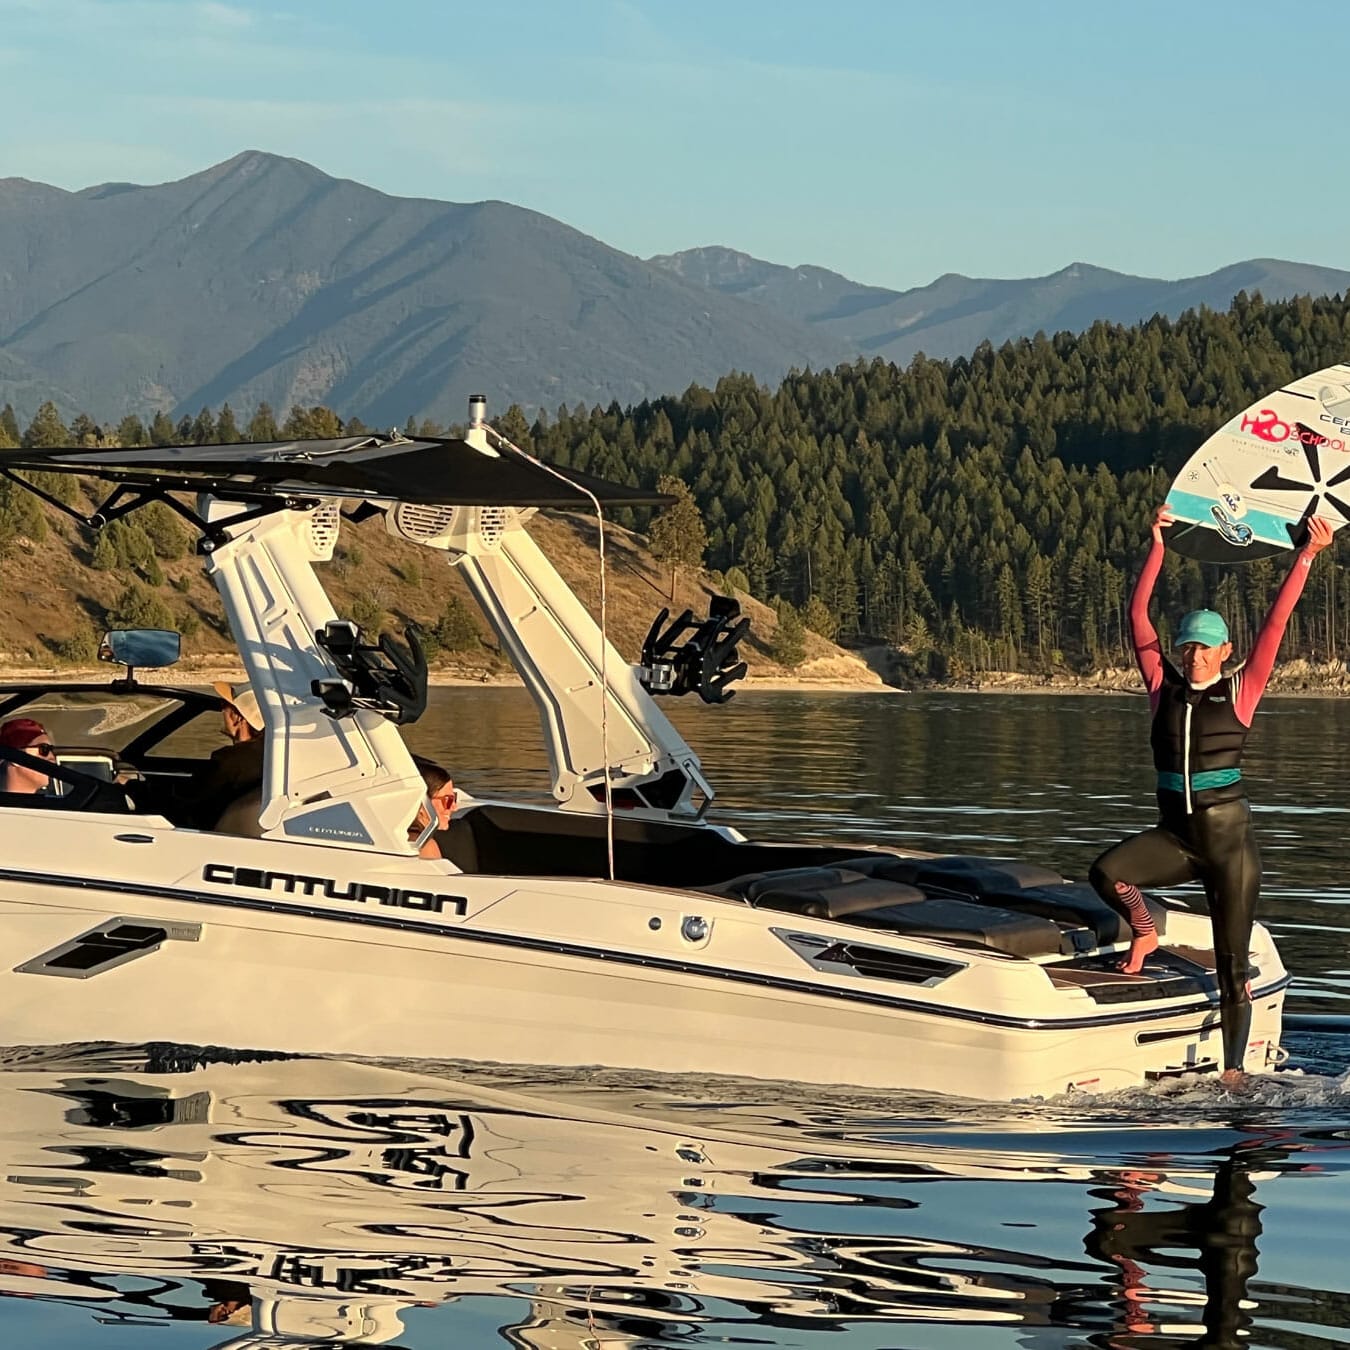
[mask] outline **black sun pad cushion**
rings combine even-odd
[[[929,886],[976,897],[1003,895],[1017,890],[1061,884],[1064,880],[1058,873],[1035,864],[965,855],[951,855],[932,858],[888,858],[883,855],[873,862],[871,873],[922,887]]]
[[[1094,934],[1097,943],[1109,945],[1130,940],[1129,923],[1084,883],[1067,882],[1056,873],[1033,864],[955,855],[930,859],[881,859],[869,866],[869,875],[889,878],[926,889],[943,891],[1022,913],[1044,917],[1064,926],[1085,928]],[[1160,933],[1165,932],[1165,911],[1161,905],[1149,904]]]
[[[916,937],[926,937],[1023,956],[1050,956],[1064,953],[1066,935],[1050,920],[982,903],[944,897],[930,898],[914,886],[864,874],[847,866],[795,869],[748,875],[718,888],[725,893],[738,895],[756,907]]]

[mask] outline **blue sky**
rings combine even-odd
[[[950,271],[982,276],[1037,276],[1077,261],[1168,278],[1205,272],[1246,257],[1272,256],[1350,269],[1350,177],[1342,159],[1349,116],[1342,44],[1348,14],[1341,0],[1270,7],[1240,0],[1134,0],[1129,4],[908,0],[380,0],[0,0],[0,76],[6,96],[0,172],[75,188],[106,181],[158,182],[185,176],[250,147],[290,155],[394,194],[465,202],[494,197],[544,212],[639,257],[713,243],[781,263],[824,265],[860,281],[904,289]]]

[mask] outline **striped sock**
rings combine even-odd
[[[1126,909],[1128,921],[1135,936],[1156,933],[1155,925],[1141,891],[1133,884],[1122,882],[1115,882],[1115,889],[1118,897]]]

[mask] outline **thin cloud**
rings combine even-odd
[[[79,36],[74,26],[86,33],[92,30],[125,32],[130,28],[168,25],[176,29],[205,26],[235,30],[256,26],[256,16],[248,9],[218,0],[0,0],[0,16],[40,18],[49,27],[66,31],[69,36]],[[284,18],[284,14],[276,13],[272,18]]]

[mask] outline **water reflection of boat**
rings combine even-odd
[[[679,1337],[693,1324],[818,1329],[861,1322],[942,1322],[1036,1327],[1194,1323],[1195,1300],[1157,1281],[1171,1269],[1199,1273],[1208,1295],[1203,1319],[1225,1346],[1255,1266],[1259,1220],[1255,1181],[1276,1174],[1293,1144],[1232,1146],[1214,1167],[1160,1156],[1122,1168],[1055,1154],[1042,1135],[992,1153],[957,1146],[829,1137],[706,1111],[662,1118],[634,1108],[642,1094],[542,1096],[337,1062],[292,1062],[160,1075],[117,1071],[16,1071],[0,1075],[0,1293],[74,1302],[115,1323],[197,1320],[239,1327],[239,1350],[339,1340],[396,1343],[415,1311],[478,1295],[517,1301],[507,1339],[522,1346],[625,1345]],[[1088,1191],[1087,1261],[939,1238],[917,1222],[923,1188],[938,1182],[1061,1182]]]
[[[815,1281],[793,1281],[818,1265],[820,1252],[786,1234],[767,1234],[715,1205],[721,1187],[743,1202],[781,1201],[793,1178],[816,1187],[834,1157],[852,1181],[865,1176],[869,1158],[888,1176],[893,1149],[813,1142],[809,1158],[793,1140],[701,1125],[690,1130],[592,1106],[544,1109],[537,1098],[478,1085],[440,1084],[369,1066],[304,1061],[278,1066],[221,1066],[184,1075],[11,1075],[7,1170],[12,1183],[3,1224],[13,1257],[107,1275],[133,1271],[150,1278],[230,1280],[270,1297],[347,1296],[432,1304],[451,1294],[494,1293],[520,1282],[586,1290],[597,1307],[611,1290],[621,1309],[656,1295],[759,1301],[781,1313],[809,1317],[829,1310]],[[760,1270],[754,1278],[709,1273],[706,1257],[715,1251],[725,1263]]]

